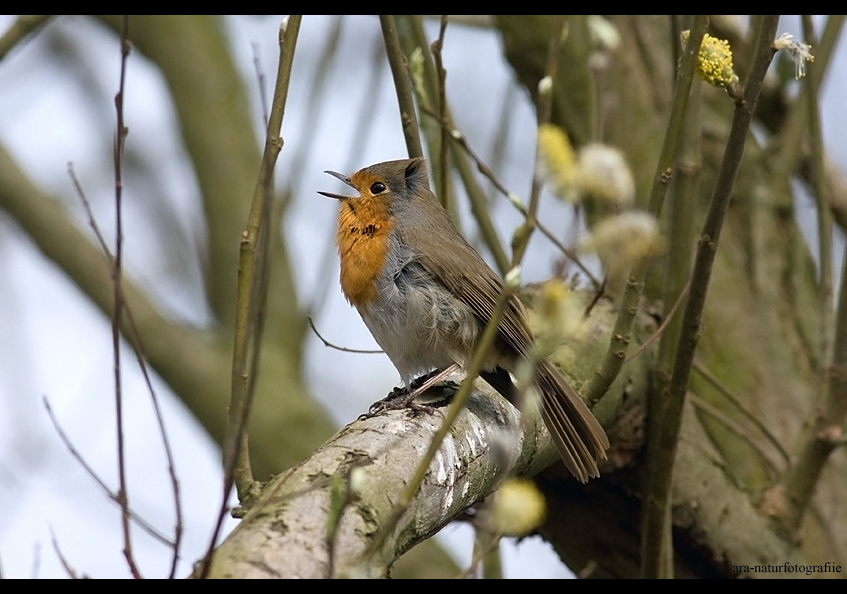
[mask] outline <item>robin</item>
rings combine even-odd
[[[357,197],[324,192],[319,193],[341,201],[336,240],[341,261],[340,284],[345,297],[358,311],[377,342],[395,365],[407,389],[418,374],[469,363],[501,293],[502,281],[458,232],[448,215],[430,189],[425,158],[378,163],[347,176],[326,171],[357,191]],[[605,458],[609,443],[605,432],[586,405],[551,364],[542,360],[537,367],[536,384],[542,395],[541,415],[567,468],[581,483],[599,475],[596,459]],[[508,303],[492,351],[480,376],[512,402],[515,391],[510,375],[531,350],[533,339],[526,322],[525,308],[515,296]]]

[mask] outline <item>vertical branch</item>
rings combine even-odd
[[[677,68],[679,67],[681,58],[680,47],[680,36],[683,30],[682,18],[681,15],[670,15],[670,30],[671,38],[670,43],[672,59],[672,75],[671,80],[676,81]]]
[[[166,539],[161,540],[174,550],[168,579],[173,579],[176,572],[183,530],[183,520],[179,484],[173,455],[157,395],[151,381],[140,333],[138,329],[131,309],[124,298],[124,307],[130,332],[131,344],[136,354],[137,360],[150,396],[168,464],[168,471],[174,500],[175,518],[174,538],[173,542]],[[72,163],[68,163],[68,173],[80,199],[96,238],[111,267],[114,265],[114,256],[105,241],[80,183],[75,174]],[[95,476],[110,497],[117,502],[117,497]],[[130,511],[130,516],[146,530],[146,525]],[[62,436],[62,433],[54,419],[57,430]],[[84,461],[80,460],[81,464],[88,469]],[[46,401],[48,412],[53,415]],[[72,453],[74,448],[68,446]]]
[[[667,402],[660,426],[655,456],[651,461],[653,469],[643,500],[645,516],[642,533],[642,577],[669,577],[673,568],[672,561],[665,567],[660,545],[667,537],[666,532],[670,530],[668,509],[670,499],[676,453],[684,403],[694,356],[699,337],[703,311],[718,241],[736,176],[743,154],[755,106],[759,96],[764,78],[774,53],[772,45],[779,19],[779,15],[766,15],[762,20],[748,77],[743,89],[743,95],[736,100],[736,107],[724,155],[712,195],[709,209],[698,244],[689,297],[685,310]]]
[[[834,325],[832,263],[832,214],[825,181],[823,145],[818,103],[818,93],[821,77],[812,72],[819,67],[813,62],[809,64],[810,73],[805,78],[807,93],[807,107],[808,127],[811,143],[812,188],[816,202],[819,243],[820,275],[819,289],[820,297],[820,326],[821,330],[819,359],[820,379],[820,398],[824,398],[828,388],[829,380],[827,371],[832,359],[832,329]],[[805,42],[813,48],[817,46],[811,15],[802,15],[802,20]]]
[[[472,213],[477,223],[481,237],[492,256],[501,275],[505,275],[509,268],[509,260],[502,246],[491,218],[484,192],[475,179],[471,165],[462,150],[454,150],[452,154],[454,164],[461,178],[469,199]],[[424,79],[427,94],[432,97],[437,96],[437,75],[433,59],[428,50],[428,45],[421,20],[420,15],[406,16],[413,39],[407,41],[406,48],[407,52],[412,43],[421,48],[423,53]],[[451,139],[456,143],[456,134],[460,134],[454,123],[448,105],[446,110]]]
[[[691,90],[690,104],[686,114],[679,156],[675,167],[678,174],[675,181],[675,195],[670,203],[668,243],[662,300],[664,304],[663,319],[667,319],[671,309],[678,300],[690,278],[694,250],[693,235],[700,174],[702,168],[700,107],[702,86],[696,83]],[[662,334],[657,365],[657,385],[653,393],[658,396],[668,384],[670,379],[676,347],[681,327],[681,317],[674,317]],[[651,405],[650,420],[655,420],[654,413],[660,409]]]
[[[654,387],[648,393],[647,440],[646,468],[644,486],[645,492],[650,482],[650,477],[655,470],[656,451],[664,411],[663,406],[666,401],[682,324],[682,316],[676,314],[671,320],[672,310],[683,298],[692,269],[694,248],[694,223],[702,162],[700,147],[701,124],[700,117],[701,84],[695,83],[692,87],[689,107],[686,111],[679,156],[676,165],[677,175],[674,188],[676,194],[671,201],[670,212],[669,238],[664,276],[663,297],[664,308],[663,317],[668,325],[662,333],[654,376]],[[645,549],[651,545],[642,539],[642,557],[660,554],[661,574],[672,573],[672,543],[669,531],[665,531],[660,553],[652,553]],[[642,513],[642,521],[646,521],[647,513]],[[669,505],[665,514],[670,515]],[[670,524],[670,517],[666,517],[666,522]]]
[[[250,386],[253,379],[249,369],[248,352],[253,333],[257,331],[256,316],[259,303],[260,253],[260,230],[268,225],[266,218],[271,191],[272,173],[284,140],[280,135],[297,37],[301,20],[300,15],[292,15],[281,24],[279,38],[280,54],[275,91],[268,123],[264,150],[246,227],[242,235],[239,260],[232,374],[232,392],[227,433],[224,445],[224,462],[225,474],[222,503],[217,523],[200,574],[201,578],[208,575],[212,555],[227,507],[227,503],[233,484],[237,483],[239,497],[243,504],[249,504],[256,486],[251,473],[247,448],[246,422],[249,414],[250,400]],[[257,344],[251,356],[258,360]]]
[[[669,121],[653,180],[649,201],[649,212],[658,217],[661,211],[679,141],[681,131],[700,46],[708,24],[708,17],[704,15],[697,15],[694,20],[688,42],[685,49],[676,85],[674,91]],[[629,343],[632,324],[635,318],[649,263],[649,257],[643,257],[634,267],[630,275],[612,334],[608,351],[600,369],[595,373],[588,385],[586,397],[589,406],[593,406],[606,392],[621,370]]]
[[[114,310],[112,320],[112,334],[117,436],[119,487],[117,495],[120,506],[124,547],[123,552],[132,575],[137,579],[141,576],[132,554],[129,503],[126,483],[121,376],[120,361],[120,330],[123,306],[123,295],[121,286],[122,268],[122,169],[122,157],[125,139],[128,131],[124,122],[123,105],[125,85],[126,65],[131,46],[129,38],[129,22],[128,15],[124,15],[121,36],[121,60],[119,90],[115,97],[117,131],[114,148],[115,208],[115,249],[112,267]]]
[[[415,108],[412,96],[411,83],[407,64],[401,48],[393,15],[380,15],[380,22],[385,42],[387,58],[390,66],[396,89],[401,116],[401,121],[408,152],[410,158],[422,157],[423,153]]]
[[[557,70],[558,62],[567,17],[560,15],[556,19],[553,29],[553,33],[549,43],[545,75],[538,84],[539,90],[537,109],[537,129],[550,121],[552,110],[552,89]],[[531,236],[537,225],[537,211],[543,180],[538,164],[540,156],[539,148],[536,142],[535,164],[532,181],[527,215],[525,221],[515,234],[513,241],[512,267],[518,265],[522,260]]]
[[[120,502],[117,493],[113,493],[103,479],[101,479],[76,449],[61,427],[53,412],[48,400],[44,397],[43,402],[49,418],[57,434],[71,455],[102,490],[111,501],[120,506]],[[174,547],[176,543],[172,542],[142,517],[129,510],[131,519],[137,523],[141,529],[148,533],[152,537],[163,544]]]
[[[816,71],[826,65],[816,62],[809,64],[809,75],[805,78],[811,146],[812,184],[817,205],[820,259],[821,346],[819,356],[821,395],[814,409],[814,417],[808,424],[811,428],[801,442],[795,461],[783,477],[784,493],[781,521],[789,530],[796,531],[799,527],[823,468],[839,440],[843,440],[843,425],[847,410],[847,290],[846,269],[842,271],[842,276],[837,317],[833,316],[832,305],[831,245],[832,239],[832,217],[825,179],[823,145],[818,108],[818,89],[822,76]],[[810,15],[803,15],[804,40],[814,47],[816,42]],[[834,346],[831,332],[835,327]]]
[[[437,72],[440,126],[439,180],[437,186],[437,195],[443,207],[447,209],[449,204],[448,189],[449,191],[447,162],[450,125],[447,109],[446,94],[446,71],[443,65],[442,52],[443,42],[447,24],[447,15],[442,15],[438,39],[431,46],[431,52],[434,58]]]
[[[781,482],[775,489],[780,499],[779,504],[772,507],[778,512],[774,514],[791,532],[798,530],[824,466],[833,450],[839,445],[845,446],[844,422],[847,417],[847,250],[845,250],[835,331],[835,337],[832,364],[827,372],[830,377],[826,397],[820,405],[815,407],[814,418],[811,423],[811,429],[801,444],[796,459],[796,463],[789,468]]]

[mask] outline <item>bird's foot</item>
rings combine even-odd
[[[360,415],[359,420],[363,420],[377,415],[385,411],[406,409],[417,412],[432,413],[436,411],[435,407],[415,402],[416,398],[428,390],[435,383],[443,377],[444,371],[436,369],[413,380],[408,387],[396,387],[384,398],[372,404],[367,413]]]

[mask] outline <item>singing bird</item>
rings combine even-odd
[[[319,192],[341,201],[336,239],[341,263],[340,283],[344,296],[357,309],[376,341],[394,364],[407,388],[418,374],[469,364],[502,290],[502,280],[462,237],[430,189],[425,158],[376,163],[349,176],[326,171],[357,191],[356,196]],[[541,415],[567,468],[581,483],[599,475],[596,459],[605,459],[609,443],[605,432],[588,407],[549,362],[542,360],[537,367],[535,381],[542,396]],[[507,398],[513,399],[514,386],[508,372],[514,372],[520,360],[529,356],[533,342],[522,303],[515,296],[509,298],[494,345],[480,375]]]

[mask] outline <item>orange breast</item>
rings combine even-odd
[[[363,307],[377,300],[378,296],[376,284],[376,280],[385,263],[388,249],[388,238],[391,226],[386,206],[382,198],[369,197],[353,198],[343,201],[340,208],[336,241],[339,251],[341,267],[340,281],[342,289],[348,301],[356,307]]]

